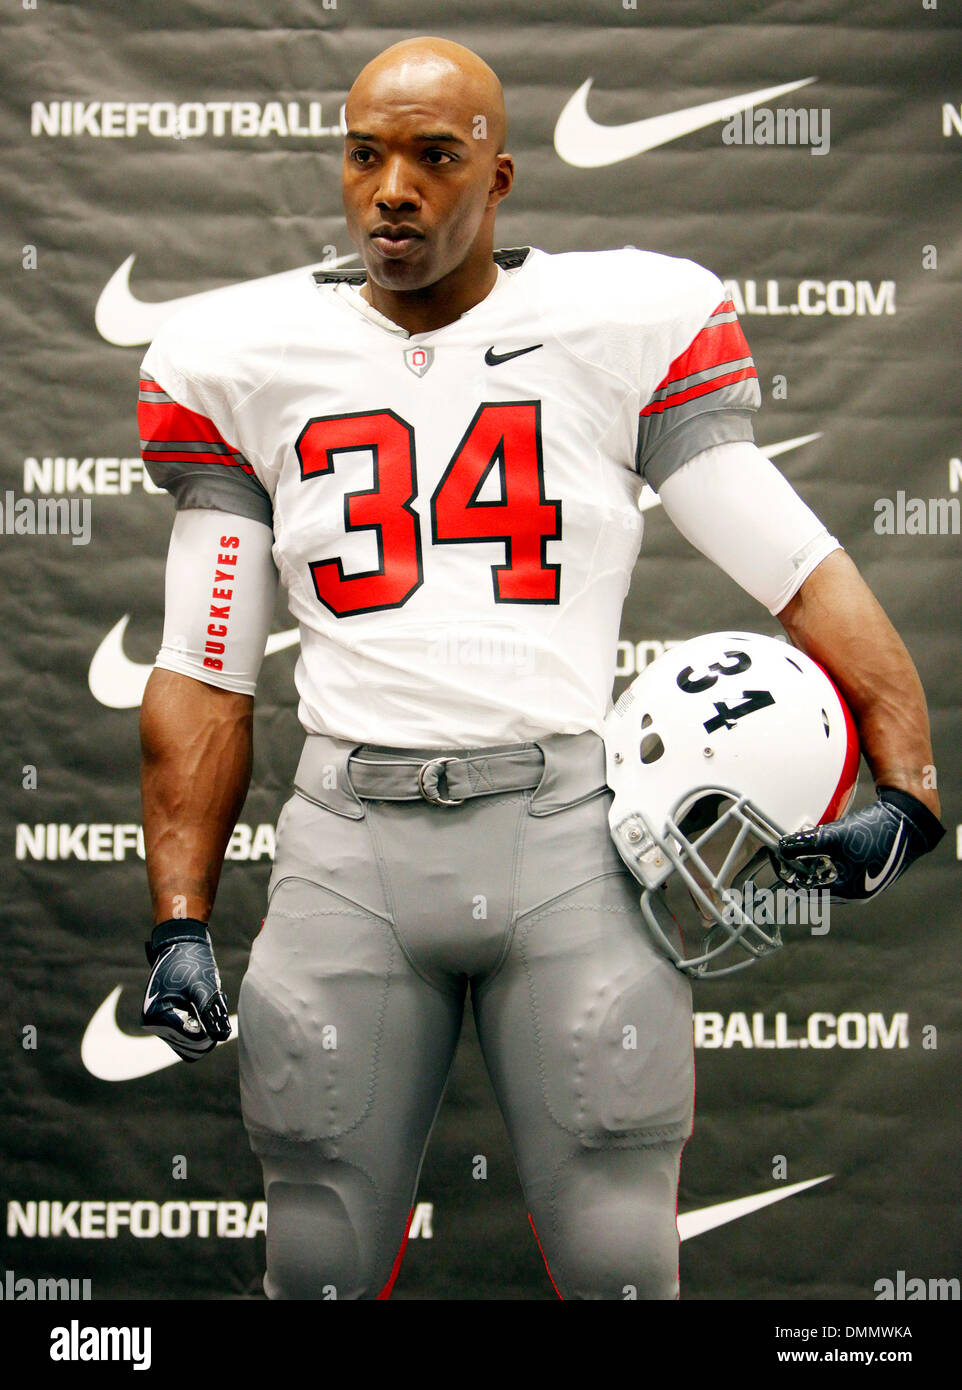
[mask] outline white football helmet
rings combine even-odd
[[[608,782],[615,796],[608,814],[612,838],[625,864],[643,886],[640,908],[654,939],[681,970],[697,977],[731,974],[781,946],[780,928],[750,906],[779,881],[771,856],[780,836],[840,818],[851,801],[858,779],[859,743],[852,715],[829,676],[815,661],[785,642],[756,633],[722,632],[700,636],[671,648],[635,678],[604,722]],[[678,885],[683,884],[698,910],[703,941],[692,955],[684,951],[678,910],[690,905]]]

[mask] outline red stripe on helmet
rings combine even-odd
[[[842,768],[838,782],[825,810],[819,820],[819,825],[837,820],[846,810],[855,788],[861,751],[857,729],[851,712],[844,698],[824,668],[820,666],[829,681],[836,696],[844,719],[846,732],[846,749]]]

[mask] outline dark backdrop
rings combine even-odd
[[[144,484],[133,408],[140,357],[172,299],[350,253],[338,199],[340,105],[360,65],[397,38],[434,31],[475,47],[504,79],[519,179],[499,221],[498,243],[558,251],[635,245],[695,258],[730,280],[763,384],[757,438],[851,553],[905,638],[929,691],[946,841],[871,908],[836,913],[827,937],[806,937],[746,978],[697,988],[697,1120],[680,1181],[681,1213],[822,1178],[813,1188],[695,1235],[712,1217],[683,1219],[682,1282],[687,1299],[874,1298],[876,1280],[960,1276],[957,942],[960,713],[958,523],[962,413],[959,397],[961,104],[959,12],[912,3],[564,0],[337,0],[169,0],[166,4],[24,2],[3,12],[3,182],[2,679],[3,1072],[2,1269],[91,1278],[94,1298],[258,1295],[264,1253],[258,1171],[240,1123],[233,1044],[194,1069],[180,1065],[109,1080],[111,1055],[139,1070],[165,1055],[117,1045],[111,1026],[136,1033],[149,898],[138,848],[137,692],[159,643],[171,500]],[[470,1021],[423,1172],[419,1211],[395,1298],[551,1298]],[[232,1007],[265,900],[271,832],[299,751],[290,648],[266,659],[258,695],[254,781],[218,898],[213,930]],[[770,616],[686,545],[655,505],[623,622],[617,689],[668,643],[723,626],[779,632]],[[830,147],[726,143],[723,120],[611,163],[582,168],[554,127],[567,102],[591,78],[590,119],[609,127],[812,78],[767,107],[814,110]],[[925,500],[926,532],[890,535],[876,522],[899,496]],[[73,534],[33,534],[48,503]],[[586,144],[599,157],[612,138],[598,129]]]

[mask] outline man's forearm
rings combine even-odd
[[[934,786],[933,760],[925,695],[916,668],[903,642],[848,555],[836,550],[818,565],[792,600],[777,615],[792,642],[824,667],[847,700],[857,724],[863,751],[877,783],[904,789],[924,803],[937,817],[940,813],[939,798]]]
[[[143,820],[148,877],[155,923],[180,915],[207,921],[212,909],[227,843],[246,796],[251,773],[253,699],[162,669],[154,669],[148,682],[141,713]]]

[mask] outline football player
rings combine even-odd
[[[769,609],[845,693],[880,792],[877,805],[785,845],[785,856],[833,858],[842,896],[878,891],[939,838],[938,802],[923,773],[932,761],[923,688],[905,648],[842,548],[751,441],[759,389],[750,351],[718,277],[697,264],[636,249],[550,255],[530,247],[494,252],[495,216],[513,181],[500,82],[479,56],[445,39],[396,43],[363,68],[347,97],[342,186],[347,225],[364,269],[306,275],[278,289],[243,288],[187,310],[163,328],[144,359],[139,409],[145,461],[178,504],[168,553],[164,639],[142,708],[144,830],[155,919],[143,1023],[191,1062],[230,1035],[208,924],[226,845],[249,785],[254,691],[280,576],[301,632],[295,677],[305,741],[292,796],[281,812],[266,916],[238,1001],[244,1125],[263,1169],[268,1212],[266,1292],[271,1298],[387,1298],[404,1248],[423,1155],[455,1051],[468,987],[487,1068],[509,1131],[533,1230],[561,1298],[678,1297],[677,1182],[694,1106],[690,983],[641,927],[637,888],[609,837],[602,725],[609,707],[621,610],[641,540],[640,489],[647,480],[682,533]]]

